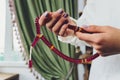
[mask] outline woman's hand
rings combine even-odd
[[[77,32],[75,33],[77,37],[81,40],[83,40],[87,42],[88,43],[98,51],[102,56],[106,56],[116,54],[116,52],[120,52],[120,29],[115,28],[108,26],[101,26],[91,25],[87,27],[83,27],[84,30],[89,32],[92,34],[86,33]]]
[[[46,12],[40,17],[39,22],[40,25],[46,25],[47,28],[51,31],[60,36],[66,37],[64,36],[74,35],[74,31],[68,28],[69,23],[70,24],[75,25],[75,23],[71,20],[70,19],[67,13],[66,13],[61,9],[60,9],[55,12]]]

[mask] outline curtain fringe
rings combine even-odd
[[[11,19],[12,25],[14,29],[12,30],[15,32],[17,40],[18,40],[19,47],[20,49],[20,53],[22,53],[23,60],[27,63],[24,63],[28,66],[28,58],[29,60],[28,56],[29,57],[26,51],[25,50],[24,46],[23,45],[22,40],[20,36],[19,28],[18,27],[18,23],[16,17],[16,13],[15,15],[16,12],[15,11],[14,0],[9,0],[9,6],[10,10],[11,14],[10,12],[11,16]],[[32,68],[27,67],[29,68],[31,74],[32,72],[33,76],[37,79],[35,80],[43,80],[44,78],[35,70],[36,69],[32,67]]]

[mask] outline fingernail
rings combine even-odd
[[[59,9],[57,12],[60,14],[64,13],[63,12],[63,9]]]
[[[67,24],[68,22],[68,20],[65,20],[64,24]]]
[[[46,11],[43,15],[46,17],[48,17],[48,12]]]
[[[63,16],[64,18],[68,17],[68,14],[66,12]]]

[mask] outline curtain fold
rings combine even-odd
[[[46,11],[55,11],[59,9],[59,8],[63,8],[68,14],[74,18],[77,18],[78,11],[77,10],[77,0],[14,0],[14,4],[16,11],[17,18],[19,26],[18,25],[20,33],[23,44],[25,49],[29,56],[29,52],[31,43],[36,35],[36,28],[34,22],[36,17],[39,16]],[[72,64],[64,60],[55,54],[41,41],[40,40],[33,50],[32,61],[33,59],[34,68],[47,80],[65,80],[66,75],[67,75]],[[45,28],[47,27],[42,27],[42,32],[45,36],[54,46],[66,55],[72,57],[74,57],[75,49],[75,47],[68,44],[63,43],[59,41],[58,40],[57,36]],[[77,72],[75,71],[73,71],[72,75],[66,80],[76,80],[76,76],[75,76]]]

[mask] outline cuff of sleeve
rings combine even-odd
[[[71,44],[76,46],[80,46],[85,45],[90,47],[91,46],[84,41],[80,40],[75,36],[71,36],[65,37],[58,36],[58,39],[62,42]]]
[[[69,18],[76,24],[77,24],[77,20],[71,17]]]

